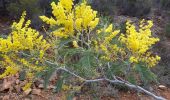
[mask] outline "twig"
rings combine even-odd
[[[83,78],[78,75],[77,75],[74,73],[70,71],[65,68],[61,67],[55,69],[58,70],[56,71],[62,70],[69,73],[70,74],[84,81],[85,81],[87,80]]]

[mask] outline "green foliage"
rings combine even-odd
[[[153,81],[155,82],[156,81],[156,77],[154,73],[150,71],[150,70],[147,66],[143,66],[145,65],[143,64],[139,63],[141,64],[136,64],[135,67],[135,69],[139,74],[141,78],[141,81],[145,84],[147,84]]]
[[[170,38],[170,23],[167,23],[165,29],[165,36],[169,38]]]
[[[92,0],[91,4],[93,9],[98,10],[96,11],[100,11],[98,12],[104,15],[113,15],[115,12],[116,8],[115,4],[116,6],[116,0]]]
[[[92,0],[92,3],[91,4],[93,8],[101,13],[101,14],[106,15],[112,15],[116,13],[130,16],[134,16],[138,17],[145,16],[150,13],[150,12],[152,5],[152,0],[99,0],[95,1],[97,0]],[[167,0],[163,0],[165,1]]]
[[[90,50],[86,50],[78,48],[71,48],[73,49],[67,48],[62,48],[59,52],[59,53],[64,59],[63,58],[64,62],[62,63],[64,63],[66,67],[71,68],[80,75],[84,77],[90,77],[94,75],[95,73],[94,69],[95,70],[97,66],[97,65],[95,57],[95,53],[94,52]]]
[[[138,17],[145,16],[150,12],[152,5],[152,4],[151,0],[117,0],[117,4],[118,8],[122,11],[121,12],[123,15],[134,16]]]
[[[55,71],[55,67],[50,67],[47,69],[46,70],[44,73],[43,71],[41,75],[44,75],[40,77],[43,77],[44,81],[44,88],[46,89],[49,83],[49,80],[52,75],[52,73],[53,75]],[[40,75],[40,74],[39,73],[39,75]]]
[[[170,8],[170,0],[160,0],[161,6],[163,9],[169,10]]]
[[[28,16],[27,17],[32,20],[32,24],[31,24],[34,28],[39,29],[42,25],[42,23],[40,19],[39,18],[40,15],[47,14],[52,14],[48,12],[51,12],[50,6],[51,0],[8,0],[8,4],[7,2],[6,7],[9,17],[10,16],[11,19],[19,19],[20,15],[23,11],[26,11]]]
[[[56,87],[54,91],[54,92],[58,92],[61,91],[63,84],[64,78],[63,77],[59,79],[58,79],[55,86]]]
[[[23,11],[27,11],[27,12],[30,18],[33,14],[37,14],[42,13],[42,11],[38,5],[39,0],[17,0],[15,1],[10,1],[9,6],[8,4],[7,8],[11,16],[15,16],[17,19],[19,16]]]

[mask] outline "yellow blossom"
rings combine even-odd
[[[22,86],[22,90],[25,91],[29,89],[31,87],[32,83],[33,82],[28,82],[28,84],[27,82],[23,88]]]
[[[113,25],[111,24],[106,28],[105,32],[112,32],[112,29]]]
[[[73,47],[78,48],[79,47],[77,41],[73,41]]]
[[[138,61],[138,59],[132,56],[131,56],[129,60],[130,60],[131,63],[137,63]]]
[[[153,26],[153,22],[151,21],[147,21],[143,20],[140,22],[139,29],[138,31],[135,26],[136,25],[131,24],[131,22],[129,21],[127,21],[126,26],[126,34],[124,35],[122,34],[119,38],[120,42],[121,42],[126,45],[126,46],[131,53],[130,62],[144,62],[148,64],[148,66],[150,66],[151,67],[156,65],[160,59],[161,58],[156,55],[156,57],[151,56],[151,55],[148,51],[154,43],[155,44],[158,40],[159,42],[159,39],[154,37],[152,37],[151,27]]]

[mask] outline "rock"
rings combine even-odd
[[[44,85],[43,84],[39,84],[38,88],[43,89],[44,87]]]
[[[20,80],[18,78],[16,81],[17,86],[20,82]]]
[[[55,87],[56,86],[51,85],[47,86],[47,89],[55,89]]]
[[[163,85],[159,85],[158,87],[160,88],[158,89],[165,90],[167,89],[167,87]]]
[[[32,92],[32,94],[37,95],[41,95],[41,90],[39,89],[33,89]]]

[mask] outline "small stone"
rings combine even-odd
[[[47,89],[55,89],[55,87],[56,86],[51,85],[47,86]]]
[[[43,84],[39,84],[38,88],[40,88],[40,89],[44,88],[44,85]]]
[[[159,85],[159,89],[163,90],[167,89],[167,87],[163,85]]]
[[[32,92],[32,94],[37,95],[41,95],[41,90],[39,89],[33,89]]]
[[[20,80],[18,78],[16,81],[17,86],[20,82]]]

